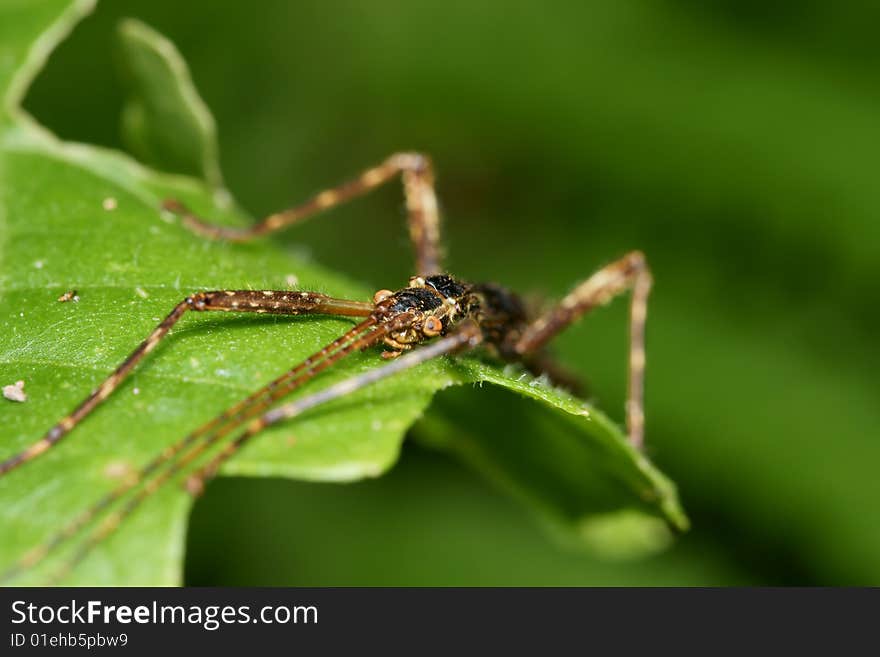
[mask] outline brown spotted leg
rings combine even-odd
[[[153,459],[139,470],[128,475],[122,483],[68,523],[46,542],[27,552],[16,564],[0,575],[0,583],[4,583],[37,564],[64,543],[76,535],[131,490],[142,485],[135,499],[139,500],[150,495],[174,474],[244,422],[263,412],[279,399],[287,395],[325,369],[349,354],[380,342],[390,331],[398,328],[410,318],[405,314],[384,325],[379,325],[374,318],[369,317],[276,379],[175,443],[165,448]],[[138,506],[140,501],[126,504],[122,511],[110,515],[105,525],[120,513],[127,515],[125,508]],[[170,464],[163,473],[162,468]]]
[[[35,458],[57,443],[118,387],[139,362],[153,350],[187,311],[225,311],[267,313],[294,315],[303,314],[325,314],[363,317],[369,315],[374,306],[368,303],[332,298],[316,292],[238,290],[199,292],[181,301],[151,333],[108,378],[68,415],[62,419],[38,441],[19,453],[0,462],[0,476]]]
[[[252,438],[268,427],[301,414],[306,411],[349,394],[378,381],[442,355],[476,347],[482,342],[482,333],[474,321],[465,321],[450,334],[427,345],[418,348],[385,365],[341,381],[322,390],[271,410],[250,422],[244,431],[186,480],[187,489],[193,494],[198,494],[204,489],[204,483],[215,475],[221,466]],[[84,540],[71,557],[55,575],[53,582],[62,579],[100,543],[118,529],[122,522],[166,482],[182,471],[184,467],[230,431],[211,435],[177,459],[172,466],[150,481],[120,508],[111,514]],[[301,376],[298,385],[312,378],[318,370],[328,367],[352,351],[377,343],[390,332],[395,330],[395,326],[378,326],[375,331],[348,343],[332,356]],[[31,564],[23,563],[12,575]],[[43,547],[38,557],[44,557],[47,551]],[[400,326],[407,320],[403,317]]]
[[[293,418],[312,408],[349,394],[387,377],[442,355],[468,348],[474,348],[482,342],[482,332],[476,323],[468,319],[455,329],[452,333],[425,346],[420,347],[396,359],[389,364],[374,369],[340,382],[316,393],[288,403],[267,412],[249,424],[244,432],[233,441],[229,443],[208,463],[189,478],[187,486],[191,492],[201,492],[205,481],[215,476],[221,465],[234,455],[246,442],[265,429],[281,421]]]
[[[288,227],[330,208],[362,195],[401,175],[403,183],[408,217],[408,227],[416,258],[416,271],[421,277],[441,272],[439,212],[434,186],[434,176],[430,158],[417,153],[395,153],[380,164],[363,172],[359,177],[316,194],[300,205],[272,214],[249,228],[238,228],[217,226],[195,215],[178,200],[171,199],[164,201],[163,208],[182,216],[185,225],[197,233],[210,238],[234,241],[246,241]]]
[[[515,347],[516,351],[524,357],[536,352],[556,335],[593,308],[607,303],[614,297],[628,290],[632,290],[630,313],[629,381],[626,412],[628,433],[631,444],[638,448],[642,448],[644,436],[644,413],[645,327],[648,297],[652,283],[652,278],[643,253],[635,251],[601,269],[579,285],[548,312],[533,322],[522,335]]]

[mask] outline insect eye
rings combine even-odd
[[[423,333],[427,336],[432,337],[440,334],[443,328],[443,324],[438,318],[431,316],[424,321],[422,329]]]
[[[373,303],[377,304],[392,296],[393,292],[389,290],[385,289],[381,289],[376,292],[373,297]]]

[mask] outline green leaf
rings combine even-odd
[[[294,277],[300,287],[366,301],[371,291],[281,248],[272,240],[240,245],[203,241],[159,211],[162,198],[177,197],[221,223],[245,224],[244,214],[217,199],[209,171],[217,166],[213,135],[181,60],[169,43],[142,25],[127,22],[124,29],[142,136],[164,166],[178,157],[211,183],[149,169],[121,153],[57,140],[18,108],[24,92],[53,47],[92,6],[90,2],[41,1],[0,10],[4,34],[0,76],[5,111],[0,124],[0,385],[24,380],[27,402],[0,401],[4,431],[0,443],[4,457],[31,444],[100,382],[183,296],[200,289],[237,288],[284,289]],[[455,410],[434,417],[433,441],[458,452],[483,440],[481,460],[540,503],[541,512],[571,529],[578,542],[618,556],[661,547],[668,538],[661,526],[687,527],[672,484],[626,441],[619,428],[583,402],[512,369],[502,370],[473,356],[432,361],[267,432],[225,466],[222,473],[344,482],[382,474],[395,462],[406,430],[421,417],[436,391],[458,384],[487,381],[499,391],[464,390],[483,409],[464,418]],[[352,322],[334,318],[240,316],[188,315],[118,391],[56,448],[0,480],[0,569],[10,564],[160,450],[338,336]],[[66,584],[179,584],[184,534],[190,498],[177,486],[166,486],[72,572]],[[501,389],[522,395],[523,431],[492,436],[490,418]],[[375,350],[356,355],[315,382],[318,387],[379,365]],[[18,581],[39,582],[65,561],[63,553]],[[180,129],[184,134],[174,155],[165,148]],[[60,294],[75,289],[80,301],[58,302]],[[168,92],[174,100],[164,107],[156,97]]]
[[[559,541],[567,547],[584,549],[614,559],[640,557],[666,547],[672,538],[666,521],[679,528],[687,527],[687,520],[677,504],[673,487],[642,455],[620,439],[619,430],[605,416],[525,375],[516,381],[480,363],[467,361],[471,378],[497,384],[479,391],[479,395],[468,389],[453,389],[439,393],[431,411],[416,427],[416,436],[427,445],[451,451],[506,492],[530,507]],[[505,404],[505,389],[513,390],[562,412],[537,414],[531,404]],[[655,513],[659,504],[666,522]],[[584,440],[585,429],[591,440]]]
[[[128,148],[144,162],[157,168],[201,177],[214,187],[222,188],[222,177],[218,161],[218,146],[214,119],[194,87],[186,64],[172,43],[142,22],[132,19],[122,21],[119,30],[130,93],[123,111],[122,122],[123,134]]]

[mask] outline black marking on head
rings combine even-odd
[[[470,285],[461,282],[448,275],[443,274],[428,276],[425,280],[425,284],[437,290],[443,297],[457,299],[463,296],[470,289]]]
[[[407,288],[396,293],[392,296],[393,301],[389,309],[395,312],[405,312],[411,310],[416,310],[424,312],[428,312],[437,308],[443,303],[442,298],[435,292],[426,288]]]

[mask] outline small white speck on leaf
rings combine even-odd
[[[109,212],[114,210],[118,207],[118,203],[116,198],[112,197],[105,197],[102,202],[102,206],[104,210]]]
[[[103,473],[106,478],[119,480],[122,479],[127,479],[131,477],[136,473],[132,465],[124,461],[112,461],[105,466]]]
[[[136,287],[134,291],[140,297],[144,299],[146,299],[150,296],[148,292],[142,288],[140,287]]]
[[[138,387],[134,387],[132,392],[133,392],[134,395],[136,395],[140,394],[140,390]]]
[[[33,263],[33,266],[37,269],[41,269],[45,266],[45,261],[41,260],[38,260]]]
[[[2,389],[3,396],[10,401],[20,402],[24,402],[27,400],[27,396],[24,392],[24,380],[19,380],[13,384],[4,386]]]
[[[529,382],[529,387],[534,387],[549,388],[549,378],[545,373],[541,373],[538,377]]]
[[[285,279],[287,285],[292,288],[296,287],[299,283],[299,277],[295,274],[288,274]]]

